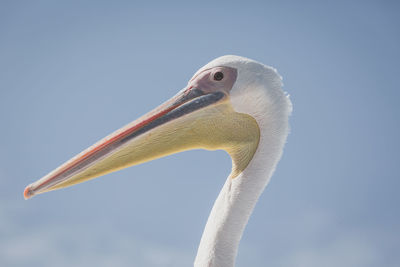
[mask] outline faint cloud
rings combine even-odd
[[[360,225],[356,228],[352,228],[347,225],[341,225],[338,219],[334,214],[330,214],[326,211],[314,210],[305,213],[303,217],[298,219],[296,222],[298,229],[303,229],[303,236],[296,240],[302,240],[302,243],[298,243],[282,255],[281,259],[284,259],[282,266],[311,267],[317,267],[321,266],[330,267],[345,266],[354,267],[370,267],[379,266],[384,262],[386,267],[395,266],[400,261],[399,257],[390,261],[386,260],[387,256],[392,254],[391,250],[397,246],[390,237],[393,232],[397,232],[400,230],[386,229],[372,229],[365,225]]]
[[[305,248],[301,248],[298,250],[287,256],[287,262],[283,265],[287,266],[308,267],[318,267],[323,266],[328,267],[347,266],[355,267],[378,266],[379,260],[378,249],[372,241],[358,234],[350,233],[344,233],[331,241],[323,244],[314,244]]]
[[[66,266],[105,266],[149,266],[153,267],[164,266],[187,266],[192,264],[191,254],[185,251],[135,239],[134,237],[117,234],[115,230],[108,227],[97,225],[79,225],[62,225],[56,226],[52,225],[43,225],[32,232],[28,232],[22,227],[14,228],[12,232],[2,236],[0,242],[0,266],[39,266],[43,267],[57,266],[61,267]],[[8,228],[6,224],[1,224],[3,230]]]

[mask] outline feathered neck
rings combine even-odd
[[[236,92],[233,88],[231,95],[231,101],[234,108],[237,112],[247,113],[255,118],[260,128],[260,142],[255,154],[246,169],[234,179],[228,177],[213,207],[204,230],[194,264],[197,267],[230,267],[234,266],[239,243],[244,230],[257,201],[271,177],[282,154],[284,145],[289,131],[288,118],[291,112],[291,102],[281,89],[281,79],[274,69],[262,65],[264,74],[252,80],[245,80],[239,81]]]

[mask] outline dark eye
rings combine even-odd
[[[216,72],[214,75],[214,80],[218,81],[222,80],[224,76],[222,72]]]

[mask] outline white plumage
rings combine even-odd
[[[255,118],[260,128],[260,143],[252,159],[246,169],[234,179],[227,179],[212,209],[203,234],[195,261],[195,266],[230,267],[234,265],[239,243],[244,229],[259,197],[268,183],[282,154],[284,145],[289,131],[288,118],[292,110],[292,103],[282,89],[281,78],[275,69],[245,58],[236,56],[224,56],[214,60],[198,71],[218,66],[226,66],[238,68],[238,78],[230,94],[232,105],[237,112],[248,114]]]

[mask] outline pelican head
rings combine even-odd
[[[283,95],[280,88],[281,80],[275,70],[252,60],[236,56],[223,56],[212,61],[197,71],[189,81],[186,87],[169,100],[145,115],[116,131],[82,152],[39,180],[26,187],[24,194],[25,199],[41,193],[74,185],[111,172],[185,150],[201,148],[209,150],[224,149],[232,156],[232,171],[230,177],[234,178],[245,169],[251,160],[257,148],[260,138],[260,123],[267,114],[262,112],[274,107],[274,99]]]
[[[288,117],[291,111],[291,104],[289,99],[281,89],[281,79],[276,70],[250,59],[237,56],[223,56],[212,61],[197,71],[185,87],[169,100],[140,118],[123,127],[82,152],[42,178],[26,187],[24,194],[25,199],[45,192],[63,188],[89,180],[111,172],[158,158],[191,149],[226,150],[232,158],[232,171],[214,206],[204,232],[196,260],[197,266],[232,266],[236,253],[236,249],[245,225],[256,202],[272,174],[281,155],[288,131]]]

